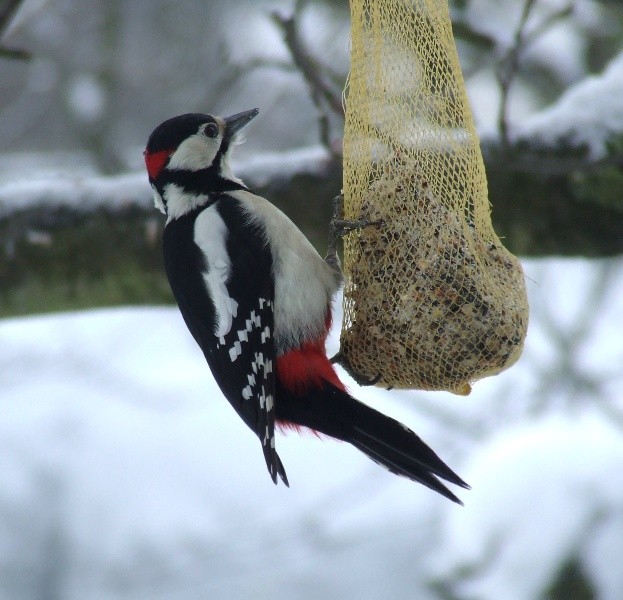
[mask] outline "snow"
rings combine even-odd
[[[600,158],[605,152],[604,145],[610,136],[621,131],[622,121],[619,98],[623,77],[619,67],[613,64],[614,72],[608,72],[598,77],[585,79],[588,69],[587,58],[590,54],[589,36],[615,36],[616,25],[600,3],[589,0],[542,0],[533,3],[523,33],[525,44],[522,48],[518,76],[513,83],[507,107],[513,141],[529,141],[533,138],[553,147],[560,138],[575,144],[588,143],[592,158]],[[491,58],[495,64],[504,58],[515,43],[515,35],[526,3],[513,0],[473,0],[464,7],[464,18],[471,29],[487,36],[493,41],[494,49]],[[488,62],[475,72],[466,69],[465,77],[473,114],[481,138],[499,138],[498,118],[500,94],[496,71]],[[528,66],[533,71],[545,70],[566,92],[548,108],[543,108],[544,96],[530,78],[524,81]],[[569,14],[563,18],[549,19],[567,10]]]
[[[135,173],[109,177],[103,176],[84,176],[59,173],[55,175],[37,177],[31,180],[13,181],[0,185],[0,219],[14,212],[40,207],[44,207],[48,210],[58,207],[69,208],[80,211],[91,211],[101,207],[113,210],[136,205],[146,207],[151,206],[152,200],[146,173]]]
[[[7,170],[0,169],[0,220],[15,212],[44,207],[48,210],[61,207],[87,212],[102,208],[113,211],[131,207],[138,207],[146,210],[153,206],[153,195],[144,170],[113,176],[100,176],[95,174],[85,165],[78,164],[78,168],[71,171],[61,167],[61,156],[48,165],[39,165],[39,156],[19,154],[7,157]],[[322,172],[330,162],[329,152],[323,146],[311,146],[283,152],[266,152],[261,155],[254,155],[242,160],[234,160],[234,171],[251,187],[263,186],[274,180],[287,180],[295,174]],[[32,166],[27,178],[24,173],[24,164]],[[22,166],[12,173],[9,165]],[[137,149],[135,153],[141,155],[142,151]]]
[[[589,409],[573,414],[556,414],[541,419],[527,427],[522,425],[501,432],[475,451],[464,467],[464,474],[473,487],[468,507],[462,514],[450,513],[444,525],[444,537],[450,552],[444,555],[446,576],[476,565],[490,564],[485,577],[465,578],[458,587],[462,596],[498,600],[501,589],[513,589],[513,599],[524,600],[540,597],[554,579],[561,564],[575,551],[582,553],[582,548],[594,535],[594,525],[600,521],[615,522],[620,519],[620,508],[623,504],[623,488],[619,475],[623,466],[623,444],[620,427],[605,421]],[[623,546],[622,542],[615,550],[614,556],[602,555],[591,573],[596,579],[604,579],[610,569],[618,572]]]
[[[505,52],[513,45],[515,33],[519,24],[524,8],[524,4],[513,0],[473,0],[466,6],[466,17],[469,24],[474,30],[485,34],[495,41],[500,52]],[[551,15],[569,6],[568,0],[543,0],[534,4],[527,22],[527,30],[531,31]],[[586,0],[581,0],[576,3],[580,5],[586,4]]]
[[[32,181],[33,177],[37,179],[58,177],[72,173],[81,177],[96,175],[96,168],[86,152],[71,152],[67,151],[47,152],[9,152],[3,153],[0,163],[0,191],[6,183],[26,182]]]
[[[623,598],[620,563],[623,552],[623,431],[607,410],[622,410],[623,350],[618,323],[623,322],[623,259],[608,261],[562,260],[529,261],[525,264],[533,313],[524,356],[510,371],[478,383],[466,399],[442,393],[395,392],[350,386],[357,396],[412,426],[474,488],[459,492],[466,505],[462,509],[422,487],[389,474],[346,444],[291,434],[276,441],[292,487],[274,486],[267,474],[259,444],[222,397],[177,310],[171,307],[105,309],[0,321],[0,599],[20,600],[50,597],[67,600],[231,598],[438,599],[437,585],[445,586],[458,598],[540,598],[566,560],[576,557],[602,599]],[[570,391],[561,364],[566,362],[578,380],[591,375],[602,385]],[[575,331],[578,345],[567,356],[561,349]],[[330,353],[338,346],[336,330],[328,343]]]
[[[613,59],[602,73],[588,77],[569,87],[553,105],[526,119],[517,131],[518,140],[538,140],[549,146],[555,146],[560,139],[576,146],[586,145],[592,160],[598,160],[607,154],[607,143],[623,131],[623,103],[621,99],[623,92],[623,51]]]

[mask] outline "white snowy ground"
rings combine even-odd
[[[221,396],[175,308],[124,308],[0,321],[0,600],[233,599],[437,599],[436,586],[448,587],[460,598],[528,600],[541,597],[563,562],[576,557],[603,600],[623,598],[623,426],[609,412],[623,409],[623,261],[601,262],[551,260],[526,263],[533,316],[524,357],[509,372],[477,384],[470,397],[351,388],[361,398],[409,423],[474,487],[470,492],[458,490],[466,507],[457,506],[424,488],[390,475],[345,444],[292,435],[278,438],[278,447],[291,481],[291,489],[271,484],[258,443]]]

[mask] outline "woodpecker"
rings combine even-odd
[[[163,236],[164,265],[170,285],[184,320],[203,354],[221,391],[246,424],[259,437],[269,473],[276,484],[279,478],[288,486],[287,474],[275,448],[275,423],[283,429],[308,429],[349,443],[391,472],[410,478],[457,502],[461,502],[440,480],[469,488],[411,429],[356,400],[347,391],[326,354],[325,342],[331,323],[331,303],[343,279],[334,244],[324,260],[297,226],[269,201],[253,193],[232,171],[230,160],[240,132],[260,112],[255,108],[226,118],[198,113],[179,115],[160,124],[149,137],[144,156],[156,207],[167,216]]]

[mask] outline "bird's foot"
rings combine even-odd
[[[333,216],[331,222],[331,235],[336,239],[343,236],[352,231],[372,226],[383,226],[384,220],[373,220],[362,219],[350,220],[344,219],[344,195],[341,193],[333,198]]]
[[[345,235],[355,230],[362,229],[371,226],[375,226],[379,227],[384,225],[384,220],[379,220],[373,221],[364,219],[350,220],[344,218],[344,197],[342,192],[333,198],[333,216],[330,225],[329,238],[325,260],[333,267],[341,272],[341,266],[337,251],[337,245],[339,240]]]
[[[331,363],[338,364],[350,375],[359,386],[363,387],[376,385],[381,379],[383,376],[379,373],[374,377],[370,379],[361,375],[355,371],[346,358],[340,351],[330,359]]]

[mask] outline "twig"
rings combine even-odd
[[[556,23],[561,20],[569,16],[573,13],[573,5],[572,3],[557,11],[555,11],[548,16],[536,27],[523,38],[524,47],[528,46],[536,39]]]
[[[336,94],[330,85],[325,80],[317,63],[305,49],[299,35],[296,19],[296,14],[289,16],[285,16],[275,12],[273,18],[283,31],[284,36],[284,40],[295,64],[300,70],[303,76],[314,94],[318,95],[324,99],[335,114],[343,116],[344,112],[341,100],[341,95]]]
[[[504,149],[509,147],[508,124],[508,105],[510,89],[518,72],[519,62],[524,43],[524,31],[530,12],[534,5],[536,0],[526,0],[523,9],[514,37],[511,47],[507,54],[501,62],[497,72],[497,77],[500,88],[500,105],[498,115],[498,126]]]
[[[29,60],[32,56],[30,52],[22,49],[8,48],[10,47],[0,46],[0,57],[4,58],[22,60]]]
[[[513,44],[505,57],[501,60],[497,73],[497,77],[500,88],[500,104],[498,116],[498,126],[504,150],[509,148],[509,137],[508,108],[510,89],[518,73],[521,53],[540,36],[557,22],[571,14],[573,10],[573,3],[561,9],[552,13],[531,31],[527,33],[525,29],[530,12],[535,4],[536,0],[526,0],[518,26],[514,36]]]
[[[22,0],[7,0],[3,7],[0,8],[0,36],[2,35],[8,26],[14,15],[22,2]]]
[[[285,43],[290,53],[293,63],[301,73],[309,88],[312,99],[319,112],[319,136],[323,145],[333,154],[332,144],[330,138],[330,116],[328,110],[343,118],[344,110],[340,94],[335,93],[334,88],[323,74],[322,69],[306,49],[299,33],[297,21],[304,2],[298,1],[294,11],[289,17],[274,11],[271,16],[282,31]]]
[[[0,40],[10,24],[14,16],[22,2],[22,0],[7,0],[5,4],[0,9]],[[26,50],[10,48],[4,46],[0,46],[0,57],[23,60],[28,60],[32,55]]]

